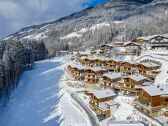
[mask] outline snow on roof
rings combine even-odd
[[[80,70],[84,70],[89,69],[85,66],[83,66],[72,63],[69,64],[69,65],[74,68],[76,68]]]
[[[114,44],[124,44],[124,42],[114,42]]]
[[[110,61],[111,59],[103,57],[102,57],[100,58],[99,59],[99,60],[104,61]]]
[[[136,62],[132,61],[124,61],[121,63],[127,63],[132,64],[136,64]]]
[[[105,103],[110,106],[117,105],[118,103],[112,100],[108,101],[105,102]]]
[[[164,85],[160,86],[153,85],[151,86],[143,86],[140,88],[147,92],[150,96],[155,96],[164,95],[168,95],[168,86]]]
[[[124,77],[122,78],[131,78],[133,80],[137,81],[141,81],[147,79],[147,78],[142,75],[138,74],[134,74],[136,75],[132,75]]]
[[[107,73],[102,75],[111,79],[116,79],[122,77],[122,75],[118,73]]]
[[[159,65],[155,63],[151,62],[142,62],[144,63],[139,63],[146,67],[159,67]]]
[[[93,67],[89,69],[93,70],[95,72],[102,71],[106,71],[106,69],[99,67]]]
[[[127,42],[123,45],[125,46],[129,46],[129,44],[131,44],[137,46],[141,46],[141,44],[137,43],[129,42]]]
[[[88,91],[94,95],[99,99],[104,98],[111,97],[116,95],[113,91],[109,89],[103,89],[105,90],[100,89],[102,90],[92,89],[88,89]]]
[[[108,122],[108,126],[146,126],[144,124],[139,121],[115,121],[113,120]]]
[[[82,60],[87,59],[87,56],[82,56],[80,59]]]
[[[122,78],[120,81],[116,81],[119,83],[124,83],[124,80]]]
[[[151,39],[158,36],[168,37],[168,34],[163,34],[159,35],[160,34],[156,35],[153,35],[141,37],[137,38],[138,39],[150,40]]]
[[[118,103],[112,100],[108,101],[100,103],[99,104],[99,108],[101,108],[103,110],[109,110],[110,109],[109,106],[113,106],[118,104]]]

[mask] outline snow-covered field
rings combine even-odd
[[[20,82],[19,86],[13,93],[10,99],[8,104],[5,109],[4,112],[0,113],[0,126],[86,126],[87,124],[86,118],[82,115],[84,114],[74,106],[68,93],[63,85],[64,83],[63,78],[64,80],[64,75],[65,57],[57,57],[57,58],[49,60],[40,61],[35,65],[33,70],[28,71],[24,72]]]

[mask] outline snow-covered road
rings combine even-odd
[[[70,99],[68,102],[67,96],[63,90],[63,88],[60,89],[60,84],[62,84],[62,80],[64,76],[64,59],[63,57],[59,57],[51,60],[46,60],[36,63],[33,70],[28,71],[24,72],[24,73],[21,79],[19,86],[12,95],[6,108],[4,112],[0,113],[0,126],[56,126],[63,125],[64,119],[66,123],[67,122],[74,122],[76,117],[79,117],[78,121],[85,124],[85,120],[80,111],[76,110],[76,109],[72,104],[71,106]],[[67,105],[68,107],[67,108],[71,110],[75,115],[74,120],[70,117],[73,115],[67,115],[66,111],[69,111],[67,110],[61,110],[66,108]],[[67,104],[61,107],[61,103],[63,103],[66,102]],[[71,126],[72,124],[70,123],[66,126]]]

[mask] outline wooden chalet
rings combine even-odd
[[[115,42],[112,44],[116,47],[124,47],[124,42]]]
[[[136,91],[137,93],[136,87],[141,86],[142,86],[150,84],[147,80],[146,82],[147,78],[143,76],[138,74],[136,74],[132,75],[123,77],[124,83],[120,84],[122,83],[119,83],[118,86],[114,86],[122,91],[124,91],[124,93],[128,94],[132,94],[131,93],[135,95]]]
[[[139,87],[137,95],[138,98],[135,101],[135,108],[136,108],[151,116],[159,116],[162,109],[167,107],[168,105],[168,86],[158,86],[154,85],[156,86],[147,86]]]
[[[88,68],[85,72],[85,76],[86,74],[85,78],[85,82],[89,83],[94,84],[99,82],[99,77],[103,75],[103,74],[107,72],[107,70],[103,68],[98,67],[94,67],[92,68]]]
[[[91,89],[92,90],[88,90],[86,91],[90,93],[88,93],[90,98],[89,103],[92,110],[95,111],[95,112],[99,119],[102,118],[100,119],[104,119],[110,117],[112,114],[113,113],[117,110],[118,106],[118,105],[119,104],[114,101],[113,100],[116,95],[112,90],[108,89],[101,90]]]
[[[80,64],[84,66],[89,66],[91,67],[95,66],[94,62],[95,64],[95,60],[98,60],[94,57],[90,56],[87,57],[81,57],[79,60]]]
[[[100,49],[104,51],[107,50],[111,50],[113,48],[113,44],[104,44],[100,46]]]
[[[85,71],[88,69],[86,67],[78,65],[71,65],[73,64],[69,65],[68,66],[67,68],[69,73],[74,79],[79,80],[84,80],[85,78]]]
[[[141,44],[137,43],[129,42],[124,45],[126,53],[129,53],[133,55],[140,55],[141,51]]]
[[[109,72],[120,72],[120,61],[116,60],[112,59],[114,60],[111,60],[107,61],[107,65],[106,68],[107,68]]]
[[[115,85],[119,83],[117,82],[120,81],[122,76],[121,74],[117,73],[105,73],[107,74],[103,74],[103,75],[99,80],[99,85],[104,88],[111,88]]]
[[[153,49],[164,49],[168,50],[168,38],[163,36],[157,35],[159,36],[156,36],[150,39],[149,42],[152,50]]]
[[[136,63],[135,63],[131,61],[124,61],[123,63],[122,61],[120,68],[120,72],[125,75],[131,75],[135,73],[136,71]]]
[[[81,57],[86,56],[86,57],[90,55],[90,53],[88,52],[77,52],[75,55],[75,56],[80,58]]]
[[[138,73],[146,77],[150,78],[154,80],[157,75],[160,71],[160,69],[159,71],[160,65],[157,64],[152,62],[141,62],[143,63],[138,63],[137,66]]]
[[[147,43],[148,43],[148,39],[142,38],[140,38],[142,37],[131,40],[131,43],[134,43],[138,44],[143,45]]]

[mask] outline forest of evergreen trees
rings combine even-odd
[[[16,88],[18,85],[19,80],[23,72],[23,71],[28,70],[32,68],[34,62],[40,60],[44,59],[47,55],[47,51],[43,42],[44,41],[38,41],[40,42],[34,41],[27,41],[23,42],[16,40],[12,40],[8,41],[1,41],[0,44],[0,97],[1,105],[5,105],[8,100],[12,90]]]

